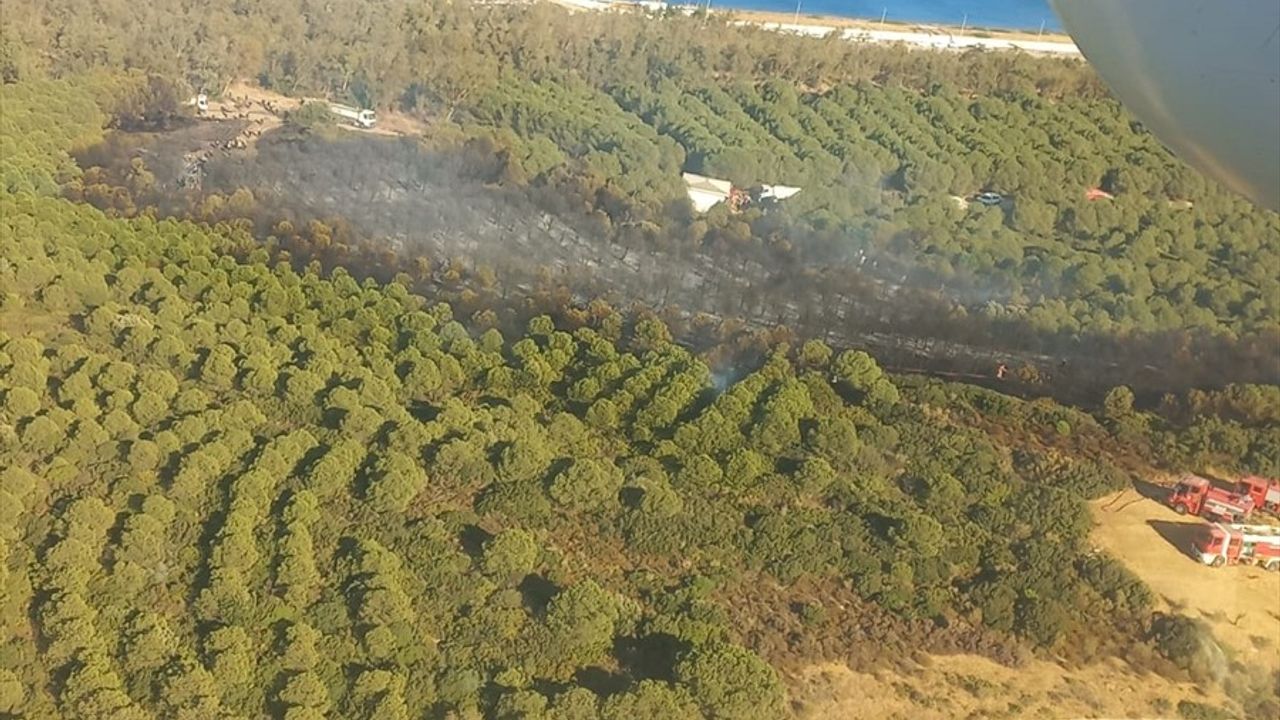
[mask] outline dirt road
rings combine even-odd
[[[204,117],[211,120],[241,119],[249,121],[254,126],[252,135],[245,138],[251,142],[261,134],[280,126],[285,116],[305,102],[326,102],[320,99],[291,97],[242,81],[236,81],[229,86],[220,98],[210,99],[209,108]],[[386,136],[421,136],[428,130],[426,124],[414,117],[394,111],[384,110],[379,112],[378,123],[372,128],[360,128],[347,124],[338,124],[341,128],[354,132]]]
[[[1093,505],[1093,514],[1097,525],[1092,536],[1093,543],[1120,560],[1152,589],[1165,610],[1173,610],[1208,623],[1219,640],[1230,647],[1235,659],[1247,666],[1280,669],[1280,573],[1269,573],[1254,566],[1212,568],[1199,563],[1189,555],[1190,542],[1205,522],[1197,518],[1180,516],[1161,503],[1130,489],[1098,500]]]

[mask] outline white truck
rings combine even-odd
[[[377,121],[376,114],[372,109],[362,109],[340,104],[330,103],[329,108],[332,113],[351,122],[361,128],[366,129],[373,128]]]

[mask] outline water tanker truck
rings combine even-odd
[[[329,109],[333,114],[349,121],[358,127],[365,129],[373,128],[377,120],[375,111],[368,109],[363,109],[335,103],[329,103]]]
[[[1280,480],[1264,478],[1256,476],[1246,476],[1237,483],[1236,492],[1243,495],[1248,495],[1253,501],[1255,508],[1263,508],[1275,512],[1280,512]]]
[[[1239,522],[1248,517],[1254,509],[1254,500],[1247,494],[1236,493],[1215,487],[1208,479],[1193,475],[1187,475],[1180,479],[1176,486],[1169,493],[1166,503],[1181,515],[1190,514],[1212,519],[1220,519],[1232,522]]]
[[[1231,564],[1256,564],[1269,571],[1280,571],[1280,528],[1272,526],[1216,523],[1204,527],[1193,543],[1193,555],[1202,563],[1215,567]]]

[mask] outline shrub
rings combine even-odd
[[[749,650],[735,645],[718,644],[693,650],[675,666],[677,679],[689,687],[694,697],[702,706],[708,717],[718,720],[762,720],[784,717],[784,709],[782,685],[775,670]]]
[[[523,530],[514,528],[501,532],[486,544],[484,551],[483,564],[486,572],[504,581],[509,578],[526,575],[532,568],[538,552],[538,547],[533,535]]]
[[[1106,555],[1099,554],[1085,558],[1080,565],[1081,574],[1099,593],[1112,602],[1116,608],[1134,615],[1145,613],[1150,610],[1154,598],[1149,588],[1135,575],[1116,560]]]
[[[1150,636],[1159,652],[1198,681],[1220,678],[1226,670],[1226,660],[1209,627],[1202,622],[1180,615],[1160,615],[1153,621]]]
[[[1189,700],[1183,700],[1178,702],[1177,709],[1179,716],[1187,720],[1237,720],[1235,715],[1221,708]]]
[[[334,117],[325,103],[321,101],[304,102],[300,107],[288,114],[287,119],[289,124],[303,130],[309,131],[333,125]]]

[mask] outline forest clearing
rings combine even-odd
[[[240,79],[231,83],[216,97],[210,99],[208,111],[202,114],[199,119],[217,121],[237,118],[247,120],[258,126],[254,140],[263,133],[279,127],[290,113],[307,103],[327,103],[324,99],[315,98],[293,97],[261,86],[244,79]],[[347,123],[334,123],[343,129],[376,135],[393,136],[421,136],[427,131],[427,125],[421,120],[390,109],[379,112],[378,124],[370,128],[360,128]]]
[[[1201,518],[1179,515],[1157,499],[1139,496],[1130,488],[1091,502],[1096,527],[1090,538],[1099,548],[1113,555],[1145,582],[1157,596],[1157,609],[1181,613],[1208,623],[1218,639],[1229,646],[1235,659],[1246,666],[1280,669],[1280,573],[1272,573],[1255,566],[1209,567],[1190,556],[1191,539],[1207,522]]]

